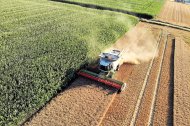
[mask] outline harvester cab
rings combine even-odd
[[[111,52],[107,53],[102,53],[98,56],[100,56],[99,68],[102,72],[117,71],[119,70],[120,64],[119,65],[121,58],[121,52],[118,50],[112,50]]]
[[[78,75],[80,75],[87,78],[103,83],[110,86],[114,87],[118,89],[118,92],[124,91],[126,87],[126,83],[124,83],[120,81],[113,79],[113,74],[117,71],[119,70],[121,60],[121,56],[122,52],[118,50],[113,50],[110,52],[102,53],[98,56],[100,57],[98,65],[95,65],[98,67],[91,67],[89,66],[85,69],[83,69],[78,72]]]

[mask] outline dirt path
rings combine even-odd
[[[190,20],[189,22],[190,16],[190,5],[188,5],[181,3],[167,0],[160,14],[156,19],[163,21],[169,22],[172,23],[179,25],[186,26],[190,27]]]
[[[181,38],[177,38],[176,41],[175,51],[174,72],[174,84],[175,82],[174,89],[174,125],[177,126],[186,126],[190,124],[190,85],[190,48]]]

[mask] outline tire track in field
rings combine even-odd
[[[174,13],[174,17],[175,17],[173,21],[174,21],[174,23],[178,24],[179,23],[178,20],[178,11],[176,11],[177,9],[177,7],[174,3],[174,8],[173,9]]]
[[[6,22],[1,22],[2,24],[13,23],[16,21],[17,23],[18,20],[21,21],[29,18],[33,18],[43,16],[47,14],[51,14],[53,12],[57,12],[55,11],[59,12],[64,11],[66,10],[62,10],[63,8],[56,5],[52,5],[35,2],[29,1],[22,1],[22,3],[29,3],[33,5],[41,6],[46,7],[50,7],[51,9],[52,10],[47,10],[50,12],[36,14],[31,16],[27,16],[23,17],[16,20],[14,19],[15,20],[10,20]],[[71,12],[72,14],[72,11]]]
[[[175,6],[176,8],[175,9],[179,11],[176,11],[177,15],[176,13],[177,17],[176,22],[177,24],[181,24],[180,20],[181,16],[179,13],[180,13],[180,5],[179,8],[176,4]]]
[[[165,45],[164,40],[165,42],[166,37],[165,33],[162,37],[159,48],[159,56],[155,58],[153,65],[153,66],[149,75],[149,76],[144,94],[142,98],[141,103],[139,107],[136,123],[135,121],[135,125],[139,125],[140,126],[144,125],[148,125],[149,114],[147,113],[150,113],[151,106],[151,102],[153,98],[153,96],[154,88],[157,83],[156,84],[156,79],[159,74],[159,67],[161,63],[162,59],[162,58],[164,51],[161,51],[164,49]]]
[[[178,13],[179,17],[179,21],[177,22],[183,23],[182,20],[184,14],[181,13],[183,13],[181,9],[181,6],[179,6],[179,10]],[[181,16],[181,14],[182,14],[182,15]]]
[[[31,29],[35,27],[37,27],[41,25],[45,25],[49,23],[55,22],[67,17],[68,15],[69,17],[69,13],[67,16],[62,16],[61,17],[62,13],[57,14],[56,12],[56,16],[59,16],[59,18],[55,18],[54,19],[55,15],[49,15],[44,18],[48,18],[48,20],[40,19],[38,19],[33,22],[29,24],[31,25],[29,25],[19,26],[18,28],[18,26],[13,29],[13,28],[8,31],[7,31],[5,28],[1,34],[0,32],[0,35],[7,34],[11,35],[9,34],[14,34],[20,32],[24,31],[23,32],[25,31],[23,30],[28,30],[29,28]],[[71,11],[70,15],[72,13]],[[44,20],[42,21],[40,21],[40,20]],[[59,12],[61,11],[56,11]],[[38,22],[37,20],[38,20],[39,20]],[[42,32],[41,34],[43,34]]]
[[[1,6],[2,10],[0,10],[1,13],[0,14],[3,15],[11,13],[12,14],[23,11],[30,8],[35,9],[33,8],[38,8],[38,9],[42,7],[45,7],[43,6],[29,5],[22,5],[22,7],[19,3],[18,5],[13,6],[15,7],[10,6],[6,7],[2,7]]]
[[[6,6],[8,7],[4,6],[1,6],[1,8],[4,8],[1,10],[0,9],[0,13],[2,11],[11,10],[17,10],[21,11],[21,10],[26,8],[27,7],[39,7],[37,8],[41,7],[40,8],[44,7],[58,9],[63,9],[63,6],[55,5],[50,4],[52,3],[46,3],[46,4],[38,2],[39,1],[31,1],[23,0],[25,1],[20,0],[20,3],[22,3],[22,7],[21,5],[20,7],[21,4],[17,4],[18,2],[17,0],[17,3],[10,7],[10,5]],[[7,12],[3,13],[3,14],[7,14],[5,13]],[[3,9],[5,8],[7,9]]]
[[[153,66],[153,64],[155,60],[155,58],[152,59],[150,64],[145,78],[143,84],[141,91],[138,98],[134,112],[130,123],[130,126],[134,126],[136,122],[139,111],[140,105],[142,101],[143,96],[148,82],[149,76],[151,72],[151,70]],[[162,33],[157,44],[157,50],[159,46],[163,35],[163,33]],[[155,49],[155,53],[156,55],[156,51]]]
[[[173,5],[172,3],[171,8],[168,9],[173,10],[171,12],[173,13],[168,13],[171,17],[171,18],[168,16],[165,18],[170,21],[170,19],[173,20],[175,20],[175,14],[174,3]]]
[[[43,13],[34,14],[32,15],[19,18],[13,19],[14,20],[10,20],[3,22],[1,22],[1,25],[9,24],[19,22],[17,21],[21,21],[31,18],[43,17],[43,16],[55,13],[59,10],[55,9],[51,9],[53,10],[49,10],[51,11],[49,12],[44,11]]]
[[[0,6],[1,7],[0,10],[0,11],[5,9],[1,9],[2,8],[6,8],[7,10],[17,8],[19,4],[20,5],[21,4],[17,2],[19,1],[17,1],[14,3],[10,2],[12,3],[8,3],[9,1],[4,2],[6,3],[1,3],[3,6]],[[3,5],[4,4],[6,5]]]
[[[98,122],[97,126],[100,126],[106,114],[114,100],[117,94],[116,92],[115,95],[114,93],[110,102],[107,106],[107,107],[104,111],[101,118],[100,119],[99,124]]]
[[[190,8],[187,8],[185,11],[185,15],[183,15],[183,22],[187,22],[186,23],[188,22],[188,24],[190,24],[189,21],[189,18],[186,18],[189,16],[190,12]],[[183,8],[182,7],[182,9],[183,9]]]
[[[44,7],[40,7],[40,10],[39,7],[35,7],[37,6],[33,7],[32,9],[27,7],[25,7],[21,10],[19,10],[9,11],[4,13],[0,13],[1,18],[0,22],[1,21],[2,22],[7,22],[5,21],[4,20],[8,20],[10,19],[8,18],[12,18],[16,16],[25,16],[21,14],[26,14],[24,15],[29,14],[37,14],[34,12],[38,11],[36,12],[41,13],[40,11],[44,12],[43,11],[43,10],[46,11],[48,11],[46,10],[51,8]],[[4,19],[3,21],[2,19]]]

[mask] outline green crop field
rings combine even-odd
[[[142,14],[146,14],[150,15],[154,17],[157,13],[158,14],[164,2],[164,0],[66,0],[66,1],[70,1],[75,2],[88,4],[97,5],[101,6],[106,7],[117,9],[125,10],[128,11]],[[65,0],[58,0],[60,1],[64,1]]]
[[[39,109],[42,106],[63,87],[67,84],[72,77],[75,70],[77,70],[80,66],[86,62],[89,62],[97,56],[99,52],[112,44],[120,37],[138,22],[138,19],[132,16],[113,12],[96,10],[84,8],[46,0],[0,0],[0,97],[0,125],[3,126],[19,125],[35,111]]]

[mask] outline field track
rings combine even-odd
[[[160,14],[156,19],[163,21],[168,22],[179,25],[186,26],[190,26],[190,20],[189,22],[190,16],[190,9],[189,5],[184,4],[172,1],[167,0]]]

